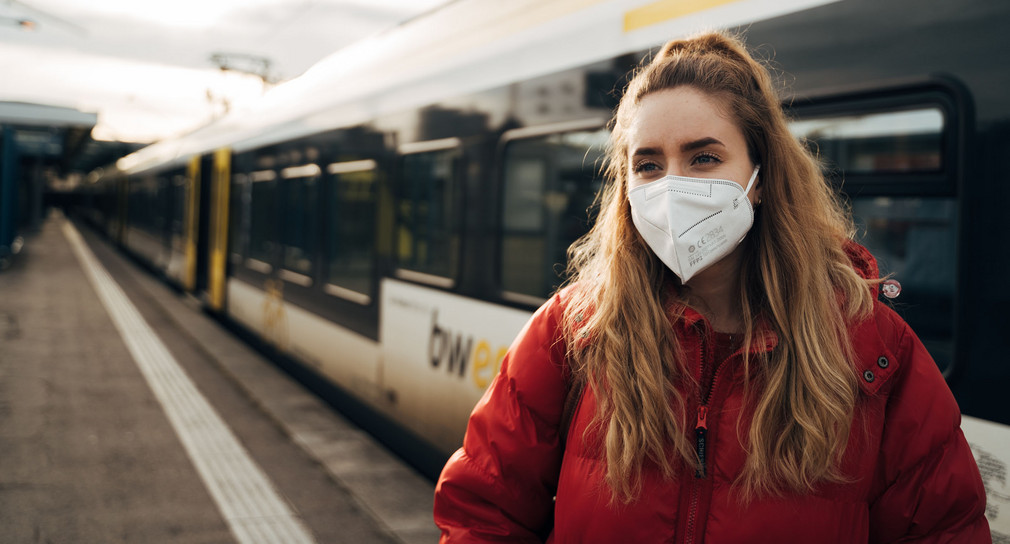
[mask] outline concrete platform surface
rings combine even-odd
[[[199,310],[198,304],[176,293],[112,249],[105,241],[81,227],[83,241],[152,331],[208,404],[224,423],[250,461],[265,476],[265,495],[274,494],[282,514],[240,509],[253,500],[234,485],[237,462],[214,466],[199,459],[199,449],[178,428],[177,418],[138,365],[137,347],[128,346],[82,265],[64,231],[67,220],[56,214],[47,219],[41,231],[29,238],[21,258],[0,275],[0,528],[0,542],[106,543],[111,542],[165,542],[192,543],[296,541],[262,528],[284,517],[312,543],[406,543],[437,542],[439,533],[431,520],[433,485]],[[220,503],[228,494],[240,503],[237,508]],[[196,402],[184,399],[181,410],[189,410]],[[202,422],[193,436],[206,435]],[[245,530],[261,536],[242,536]]]

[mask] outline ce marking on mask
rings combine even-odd
[[[703,263],[708,255],[716,251],[723,245],[727,243],[728,239],[722,226],[717,226],[704,234],[698,239],[696,243],[688,247],[689,259],[689,266],[693,268],[698,266]]]

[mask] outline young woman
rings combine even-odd
[[[436,488],[435,515],[445,542],[718,543],[769,542],[990,542],[982,481],[959,426],[959,409],[931,357],[907,325],[876,297],[879,280],[875,260],[852,240],[853,228],[807,150],[791,136],[767,71],[733,37],[711,34],[670,43],[629,83],[614,120],[602,208],[592,231],[570,249],[571,285],[547,302],[520,333],[492,386],[473,411],[462,448],[448,461]]]

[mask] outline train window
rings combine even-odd
[[[893,276],[903,287],[893,306],[919,336],[942,371],[949,374],[956,359],[955,331],[956,327],[955,303],[959,284],[958,263],[960,208],[959,186],[964,152],[966,109],[956,85],[937,80],[810,99],[793,110],[796,120],[791,123],[791,131],[818,154],[829,178],[848,200],[857,226],[857,239],[876,257],[882,276]]]
[[[396,218],[396,246],[399,277],[450,288],[454,283],[458,263],[459,243],[459,205],[460,193],[456,172],[460,155],[458,138],[402,146],[401,173],[397,189]]]
[[[275,224],[276,178],[276,172],[272,170],[259,170],[252,173],[249,179],[251,183],[250,193],[251,199],[249,208],[251,217],[257,219],[250,222],[248,254],[245,263],[247,267],[262,273],[268,274],[273,270],[274,254],[277,245]]]
[[[171,210],[169,196],[171,190],[170,179],[164,175],[156,177],[152,195],[154,200],[151,204],[155,215],[153,223],[154,231],[152,232],[158,236],[160,244],[165,245],[166,237],[170,236],[170,230],[171,226],[170,217]]]
[[[602,156],[609,134],[606,129],[596,128],[530,136],[522,129],[505,135],[503,205],[500,257],[500,279],[506,298],[534,304],[550,295],[563,280],[567,248],[589,229],[589,210],[602,183]]]
[[[150,174],[139,179],[132,180],[129,187],[129,214],[128,221],[130,226],[152,235],[159,235],[159,228],[163,214],[159,212],[157,204],[159,180]]]
[[[246,253],[245,245],[247,241],[244,235],[247,231],[247,223],[250,182],[248,174],[238,173],[232,176],[232,186],[230,191],[229,214],[229,243],[230,259],[232,263],[241,264]]]
[[[370,303],[375,264],[375,249],[377,198],[377,163],[373,160],[357,160],[330,164],[327,168],[329,176],[329,203],[327,223],[328,243],[328,282],[323,289],[328,293],[363,304]]]
[[[173,241],[173,247],[182,252],[185,234],[185,221],[187,189],[187,179],[184,172],[175,173],[171,178],[171,204],[172,208],[171,227],[171,233]]]
[[[315,247],[316,220],[316,185],[322,170],[315,164],[284,168],[281,172],[283,209],[282,223],[283,265],[281,277],[288,281],[310,287]]]
[[[143,198],[142,192],[142,188],[139,183],[129,183],[128,190],[127,212],[129,215],[128,220],[133,226],[137,226],[145,219],[146,203],[146,199]]]
[[[794,135],[815,144],[814,149],[827,164],[830,169],[839,169],[848,175],[859,174],[906,173],[936,172],[942,169],[943,152],[942,141],[944,122],[943,112],[936,106],[904,111],[889,111],[799,120],[790,125]]]
[[[956,280],[957,247],[956,242],[957,209],[955,199],[938,197],[881,197],[852,198],[852,209],[860,236],[859,240],[876,257],[882,276],[892,275],[902,286],[901,294],[896,300],[898,311],[922,340],[941,369],[947,369],[953,360],[953,311]]]

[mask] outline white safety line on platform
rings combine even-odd
[[[63,231],[82,266],[175,430],[232,532],[240,544],[311,543],[316,542],[307,529],[278,494],[269,480],[206,400],[123,292],[98,261],[73,225],[65,220]]]

